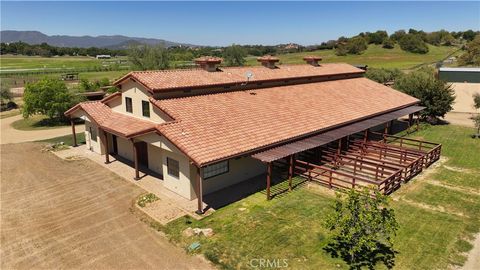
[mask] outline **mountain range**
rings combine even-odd
[[[121,35],[82,36],[56,35],[49,36],[38,31],[24,31],[4,30],[0,32],[0,41],[6,43],[21,41],[30,44],[37,44],[46,43],[53,46],[62,47],[80,47],[82,48],[93,47],[115,49],[125,49],[131,44],[144,44],[153,45],[162,44],[167,47],[180,46],[199,47],[196,45],[174,42],[161,39],[151,38],[130,37]]]

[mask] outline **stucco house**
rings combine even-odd
[[[306,65],[278,65],[278,58],[267,56],[258,58],[262,65],[253,67],[218,67],[222,59],[211,57],[196,58],[197,69],[154,71],[133,71],[113,83],[121,90],[99,101],[82,102],[64,113],[69,117],[85,119],[86,148],[104,156],[109,163],[109,155],[117,155],[133,162],[136,169],[135,178],[139,177],[139,166],[155,172],[165,187],[190,200],[198,199],[198,214],[204,211],[202,199],[204,195],[268,172],[267,177],[271,174],[271,163],[276,160],[293,158],[305,151],[339,139],[337,135],[329,137],[330,141],[317,137],[336,130],[343,137],[392,120],[405,115],[412,115],[422,109],[417,99],[365,78],[364,71],[348,64],[319,64],[320,57],[305,57]],[[267,178],[267,188],[271,185]]]

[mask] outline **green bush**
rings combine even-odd
[[[371,69],[368,69],[365,75],[368,78],[377,82],[382,83],[382,84],[387,82],[394,81],[402,75],[403,73],[401,70],[397,69],[385,69],[383,68],[379,69],[373,68],[369,68]]]
[[[388,38],[383,41],[382,47],[388,49],[393,49],[395,46],[395,41],[390,38]]]
[[[159,199],[156,195],[152,193],[148,193],[148,194],[142,196],[138,199],[137,203],[140,207],[144,207],[149,203],[151,203],[155,201],[159,200]]]

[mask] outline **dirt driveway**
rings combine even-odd
[[[1,145],[1,264],[0,269],[147,269],[212,269],[210,265],[200,258],[189,256],[182,250],[174,246],[162,235],[150,228],[129,211],[133,199],[143,192],[139,187],[125,181],[107,170],[88,160],[76,161],[64,161],[49,153],[40,152],[40,144],[30,143]]]

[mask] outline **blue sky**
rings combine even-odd
[[[400,29],[422,29],[427,32],[442,29],[453,31],[472,29],[480,30],[480,2],[291,2],[9,2],[1,1],[1,30],[36,30],[51,35],[110,35],[117,34],[129,36],[160,38],[172,41],[204,45],[255,44],[273,44],[294,42],[306,45],[315,44],[342,36],[351,36],[361,32],[383,29],[391,32]]]

